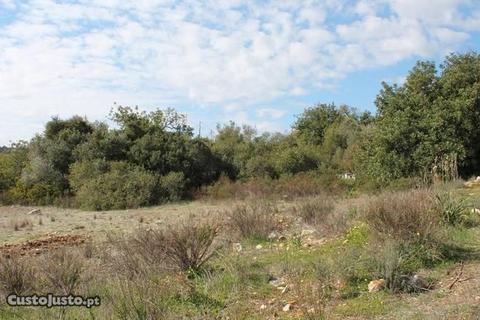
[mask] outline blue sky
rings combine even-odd
[[[440,62],[447,53],[480,50],[480,0],[308,0],[304,1],[174,0],[86,0],[68,1],[36,0],[28,1],[0,0],[0,145],[20,139],[28,139],[42,130],[44,123],[52,116],[86,115],[90,120],[104,120],[115,102],[124,105],[136,105],[146,110],[171,106],[186,114],[194,128],[202,121],[203,134],[208,135],[218,124],[230,120],[254,126],[260,131],[288,131],[295,118],[304,108],[320,102],[346,104],[362,110],[376,111],[373,102],[382,82],[402,82],[408,71],[418,59]]]

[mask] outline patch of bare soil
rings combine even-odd
[[[80,245],[84,243],[88,240],[88,237],[84,235],[76,235],[68,234],[62,235],[52,234],[48,234],[40,238],[33,240],[29,240],[25,242],[16,244],[6,244],[0,247],[0,253],[8,256],[13,254],[28,255],[39,254],[49,250],[55,249],[66,246],[76,246]]]

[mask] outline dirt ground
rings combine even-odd
[[[21,243],[26,241],[44,238],[50,235],[79,235],[96,239],[101,238],[111,232],[120,231],[129,232],[141,227],[168,225],[174,223],[180,219],[188,218],[192,215],[206,217],[221,211],[232,205],[220,202],[214,203],[196,201],[130,210],[92,212],[73,209],[66,209],[51,207],[0,206],[0,245]],[[39,209],[40,212],[29,214],[33,209]]]

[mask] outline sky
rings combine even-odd
[[[56,1],[48,0],[0,0],[0,146],[21,139],[29,139],[42,131],[44,125],[52,116],[69,117],[73,115],[87,116],[91,120],[105,121],[114,104],[135,106],[148,111],[158,108],[172,107],[185,114],[190,124],[197,129],[201,121],[202,135],[209,136],[218,124],[231,120],[256,127],[259,132],[268,131],[288,132],[296,118],[305,108],[320,103],[347,104],[360,110],[375,112],[374,101],[382,82],[401,83],[417,60],[430,60],[440,63],[448,53],[480,50],[480,0],[289,0],[243,0],[101,0]]]

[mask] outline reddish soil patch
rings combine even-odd
[[[32,254],[39,254],[46,251],[59,248],[65,246],[77,246],[85,243],[88,237],[84,235],[61,235],[51,234],[39,239],[31,240],[18,244],[7,244],[0,247],[0,254],[10,255],[13,254],[27,255]]]

